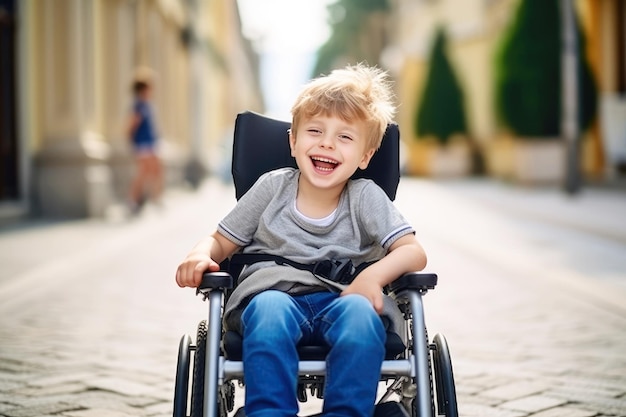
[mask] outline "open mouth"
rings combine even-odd
[[[340,163],[337,161],[327,158],[312,156],[311,159],[314,166],[317,170],[327,172],[332,172]]]

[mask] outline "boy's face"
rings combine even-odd
[[[150,86],[146,86],[145,88],[139,91],[138,95],[141,99],[145,100],[149,100],[151,98],[152,94],[152,89]]]
[[[358,168],[365,169],[376,150],[367,146],[367,132],[365,123],[360,121],[348,122],[333,116],[319,115],[309,119],[302,120],[296,132],[291,132],[290,139],[291,154],[295,159],[301,173],[301,179],[317,188],[325,188],[342,187]]]

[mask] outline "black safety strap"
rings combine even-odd
[[[230,266],[239,269],[246,265],[250,265],[259,262],[263,262],[272,261],[279,265],[288,265],[300,270],[305,270],[340,284],[347,285],[351,283],[357,275],[374,262],[366,262],[354,267],[352,260],[326,260],[311,264],[305,264],[296,262],[282,256],[265,254],[236,254],[231,257],[230,262]]]

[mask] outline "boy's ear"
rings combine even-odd
[[[291,156],[294,157],[295,157],[294,150],[295,152],[295,135],[292,129],[288,129],[289,144],[290,146]]]
[[[376,149],[372,148],[365,152],[359,165],[359,169],[363,170],[367,168],[371,159],[376,151]]]

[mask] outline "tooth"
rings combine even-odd
[[[333,164],[337,164],[337,162],[333,160],[325,158],[314,157],[314,158],[312,159],[317,160],[321,162],[324,162]]]

